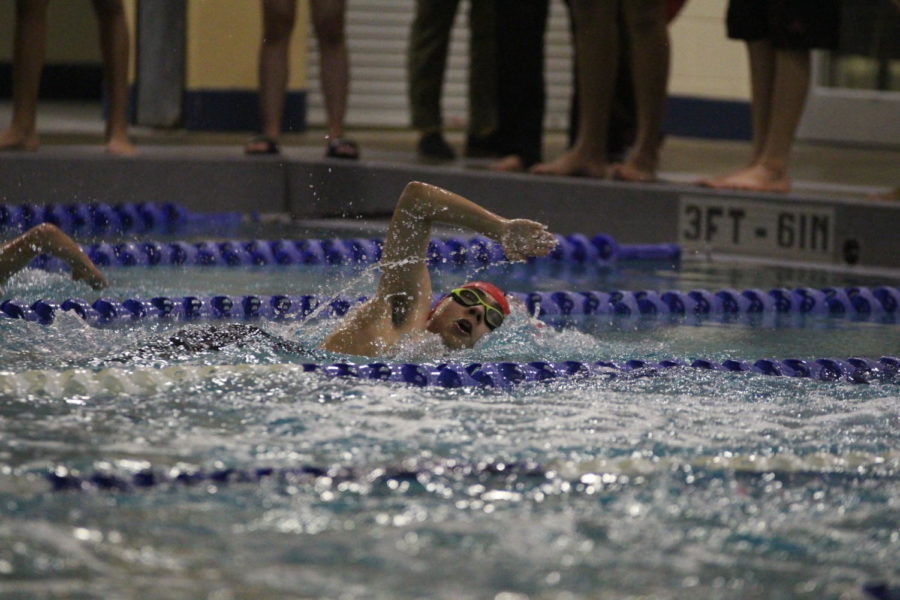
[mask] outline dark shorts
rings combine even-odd
[[[730,0],[726,20],[728,38],[748,41],[769,40],[776,49],[797,50],[806,50],[815,48],[834,49],[838,47],[840,31],[840,0]]]

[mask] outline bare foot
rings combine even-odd
[[[610,169],[611,177],[616,180],[628,182],[643,183],[655,182],[659,180],[656,175],[655,169],[645,169],[640,167],[635,163],[631,161],[626,161],[625,163],[615,164]]]
[[[137,155],[137,150],[127,137],[122,138],[116,137],[108,140],[106,144],[106,149],[109,154],[117,156],[129,157]]]
[[[537,174],[591,177],[604,179],[608,177],[608,170],[605,161],[584,158],[573,151],[565,153],[553,161],[546,163],[539,163],[530,168],[530,172]]]
[[[883,192],[870,194],[869,197],[870,200],[885,201],[893,202],[900,201],[900,187]]]
[[[524,164],[520,156],[512,154],[514,155],[508,155],[498,160],[491,163],[488,167],[488,170],[504,172],[524,172],[525,170]]]
[[[790,181],[784,172],[770,169],[762,165],[756,164],[725,175],[707,180],[702,185],[718,189],[728,189],[786,193],[790,191]]]
[[[695,184],[702,187],[708,187],[712,188],[721,187],[723,181],[735,174],[754,167],[754,163],[750,163],[745,167],[725,174],[712,177],[707,177],[696,181]]]
[[[714,187],[719,180],[723,178],[723,176],[719,176],[717,177],[709,177],[700,179],[695,181],[694,184],[695,185],[703,187],[710,187],[710,188]]]
[[[37,151],[39,144],[39,140],[36,132],[31,132],[27,134],[23,134],[10,129],[0,133],[0,151]]]

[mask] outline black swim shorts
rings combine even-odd
[[[769,40],[776,49],[797,50],[806,50],[815,48],[834,49],[838,47],[840,28],[840,0],[730,0],[726,20],[728,38],[748,41]]]

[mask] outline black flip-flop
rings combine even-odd
[[[273,155],[280,154],[280,148],[278,142],[268,136],[262,135],[257,135],[250,139],[245,146],[245,154],[252,155]],[[252,149],[248,147],[251,145],[257,145],[262,147]]]
[[[355,159],[359,159],[359,149],[357,143],[351,139],[338,137],[330,139],[326,148],[326,152],[325,156],[330,158]]]

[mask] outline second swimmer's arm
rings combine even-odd
[[[0,248],[0,282],[26,266],[34,257],[44,253],[48,253],[61,259],[72,269],[72,278],[77,281],[83,280],[96,290],[109,286],[107,280],[75,242],[55,226],[48,223],[43,223],[32,228]]]

